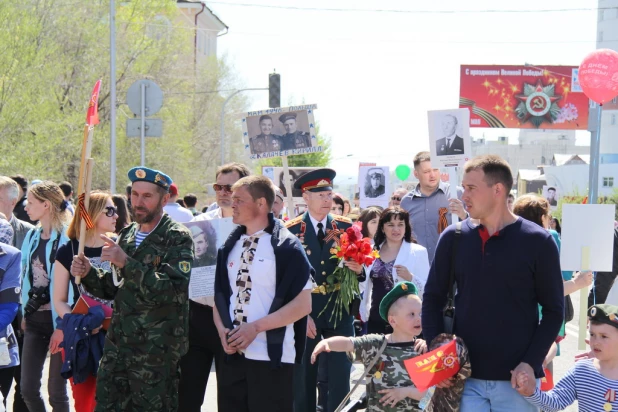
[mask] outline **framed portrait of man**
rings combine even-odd
[[[360,190],[360,207],[365,208],[371,206],[376,206],[387,207],[389,199],[387,194],[390,180],[389,169],[387,166],[361,166],[359,169],[359,175],[358,186]]]
[[[460,109],[433,111],[428,112],[429,139],[432,162],[435,160],[439,167],[455,167],[460,165],[472,157],[469,128],[469,119],[470,113],[468,108]]]

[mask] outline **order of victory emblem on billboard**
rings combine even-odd
[[[556,103],[563,96],[555,96],[555,84],[544,86],[539,79],[535,85],[524,83],[523,94],[515,96],[519,103],[515,110],[517,117],[523,123],[529,121],[537,128],[544,122],[553,123],[559,116],[561,109]]]

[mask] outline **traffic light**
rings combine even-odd
[[[269,108],[276,108],[280,107],[280,74],[273,73],[269,75]]]

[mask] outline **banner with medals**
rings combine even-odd
[[[263,159],[320,152],[324,150],[322,146],[318,145],[313,111],[318,108],[316,104],[274,108],[243,113],[242,118],[243,139],[246,151],[252,160]]]
[[[579,86],[577,66],[538,66],[460,65],[460,90],[459,107],[470,109],[470,127],[577,130],[587,130],[589,100]]]

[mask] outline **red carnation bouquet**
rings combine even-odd
[[[362,237],[360,222],[349,228],[334,239],[335,245],[330,251],[332,254],[331,259],[337,259],[338,263],[337,267],[333,273],[327,277],[327,284],[331,290],[336,290],[338,284],[339,291],[335,300],[335,306],[330,318],[331,321],[335,316],[335,326],[342,317],[344,309],[348,315],[349,313],[350,304],[356,295],[360,295],[359,282],[356,273],[344,265],[344,261],[354,261],[362,265],[370,266],[379,255],[377,251],[372,248],[370,239]],[[326,306],[319,315],[320,317],[335,294],[332,292]]]

